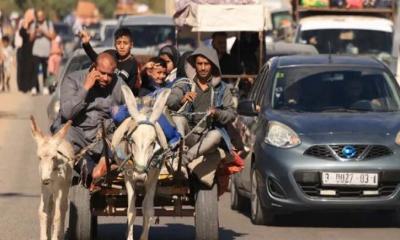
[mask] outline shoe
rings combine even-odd
[[[92,178],[94,179],[98,179],[105,175],[107,170],[106,165],[105,159],[103,157],[94,168],[92,174]]]
[[[93,181],[97,180],[106,175],[107,171],[107,168],[106,163],[104,158],[101,158],[99,162],[94,168],[92,174]],[[118,165],[114,164],[111,164],[110,167],[110,171],[112,171],[118,169]]]
[[[49,89],[47,87],[43,87],[42,94],[45,95],[49,95]]]
[[[35,87],[31,89],[31,95],[33,96],[37,95],[37,89]]]

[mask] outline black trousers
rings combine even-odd
[[[43,57],[33,56],[34,66],[34,80],[35,84],[34,85],[39,93],[39,68],[40,64],[42,66],[43,80],[43,87],[47,87],[47,75],[48,61],[48,57]]]

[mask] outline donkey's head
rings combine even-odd
[[[44,135],[40,129],[39,129],[33,116],[31,116],[31,124],[32,134],[37,143],[38,148],[37,149],[37,154],[39,161],[39,172],[41,179],[42,184],[47,185],[51,182],[51,178],[53,173],[58,169],[58,165],[62,164],[62,160],[57,158],[58,152],[58,147],[62,142],[62,141],[66,135],[69,128],[72,122],[68,121],[54,136],[50,136]]]
[[[148,109],[144,108],[140,111],[138,110],[136,100],[128,86],[122,86],[122,91],[130,114],[136,126],[132,132],[128,133],[129,139],[129,147],[133,154],[135,165],[135,170],[139,173],[145,172],[150,161],[153,156],[159,135],[157,128],[155,124],[163,112],[167,99],[170,93],[170,89],[163,90],[158,96],[152,108]]]

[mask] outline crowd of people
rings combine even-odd
[[[35,96],[40,93],[45,95],[49,94],[49,88],[59,70],[63,53],[63,46],[61,38],[55,33],[53,22],[47,19],[46,13],[40,9],[28,9],[21,19],[15,18],[14,27],[11,32],[3,34],[0,46],[0,74],[1,90],[10,90],[10,81],[15,65],[16,67],[16,77],[18,90],[25,93],[30,93]],[[39,83],[40,75],[42,79],[42,84]]]
[[[168,117],[162,116],[159,120],[170,145],[177,145],[182,137],[196,125],[196,129],[187,142],[189,149],[183,160],[184,164],[189,164],[193,159],[222,145],[229,151],[235,148],[229,140],[228,125],[235,119],[236,113],[230,84],[221,80],[222,75],[239,74],[248,67],[235,61],[226,51],[227,34],[222,32],[212,34],[212,47],[203,47],[181,54],[175,46],[167,45],[161,48],[158,55],[140,65],[131,51],[135,42],[129,29],[122,27],[114,32],[114,48],[100,53],[95,52],[90,43],[91,37],[89,33],[81,29],[79,35],[82,47],[93,63],[89,69],[71,73],[61,85],[60,111],[50,130],[54,133],[69,120],[73,121],[72,128],[69,132],[69,140],[73,143],[76,153],[95,141],[97,131],[101,122],[105,122],[108,129],[115,129],[129,114],[121,92],[121,85],[127,85],[135,96],[139,98],[155,99],[164,88],[172,89],[167,104],[169,111],[206,112],[212,120],[200,124],[201,117],[188,118],[180,116]],[[49,94],[49,86],[58,72],[63,54],[62,41],[55,31],[53,22],[47,19],[45,12],[41,10],[28,9],[23,16],[15,25],[15,34],[2,36],[0,48],[0,90],[10,91],[11,72],[16,65],[16,79],[18,90],[32,95]],[[88,188],[94,178],[101,177],[105,171],[105,163],[99,160],[103,149],[101,144],[85,156],[86,161],[81,161],[82,165],[77,167],[78,172],[87,172],[86,181]],[[43,82],[39,83],[40,78]]]

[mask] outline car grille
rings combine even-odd
[[[347,157],[343,154],[342,149],[347,145],[330,145],[329,147],[341,158],[345,158]],[[366,149],[367,145],[354,145],[354,149],[355,148],[357,153],[353,158],[355,159],[359,157],[364,151]]]
[[[310,148],[306,150],[304,154],[307,155],[317,157],[319,158],[334,159],[334,156],[328,147],[329,146],[322,145],[318,145],[316,146],[310,147]]]
[[[392,151],[388,148],[384,146],[373,146],[369,151],[365,158],[368,159],[376,158],[384,156],[391,155],[392,153]]]
[[[315,145],[307,149],[304,153],[304,155],[320,158],[326,159],[339,160],[357,160],[370,159],[382,157],[391,155],[393,153],[388,147],[379,145],[351,145],[356,150],[356,154],[350,158],[346,158],[343,152],[343,148],[350,145]]]
[[[375,187],[356,187],[328,186],[321,186],[321,172],[296,172],[294,175],[296,181],[303,193],[310,197],[344,198],[346,197],[351,198],[357,198],[380,197],[385,197],[390,195],[393,193],[400,182],[400,171],[387,171],[379,173],[379,186]],[[329,196],[320,193],[324,190],[335,190],[335,195]],[[364,191],[375,191],[378,193],[373,195],[368,195],[364,194]]]

